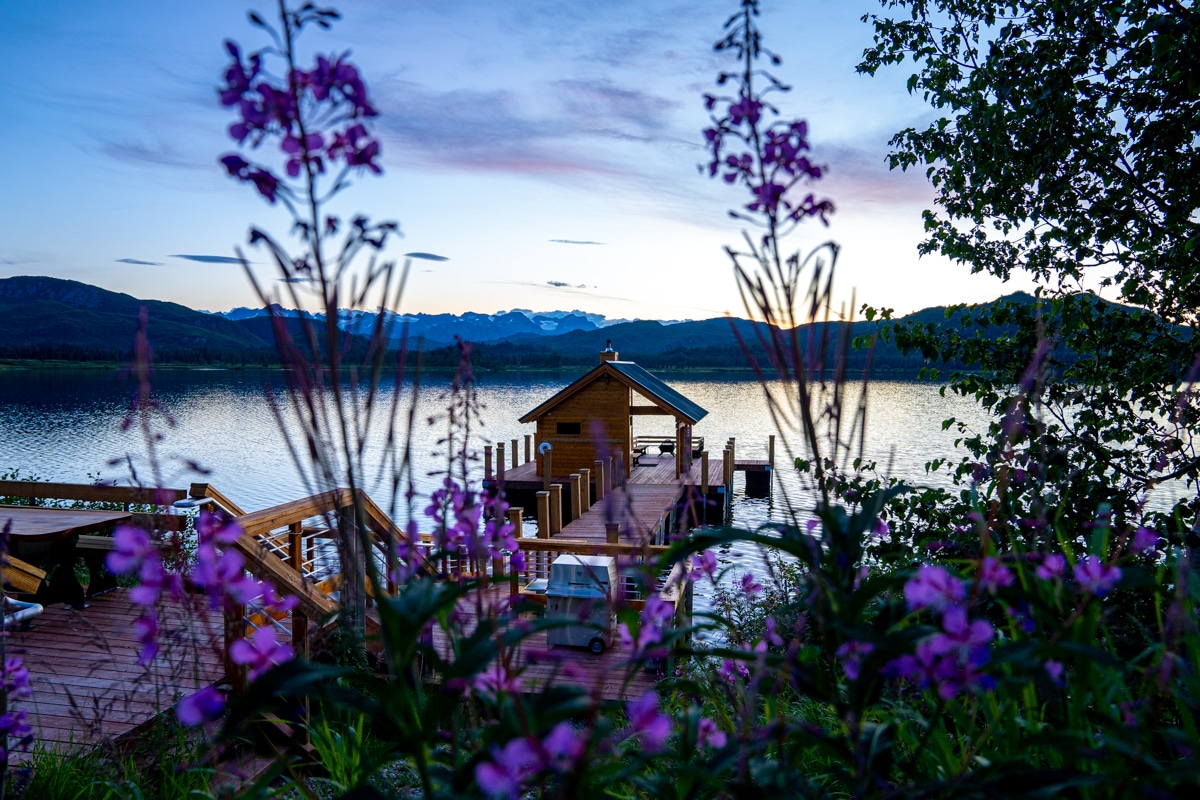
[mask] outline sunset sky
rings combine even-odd
[[[383,144],[384,177],[363,176],[338,199],[337,211],[399,221],[403,234],[387,254],[432,253],[447,260],[416,259],[402,311],[419,312],[579,309],[618,318],[697,319],[742,312],[723,245],[738,245],[742,229],[725,211],[744,202],[742,192],[699,174],[707,116],[700,98],[727,60],[710,48],[737,4],[731,0],[456,0],[347,0],[332,33],[309,29],[302,40],[309,53],[352,51],[380,110],[375,129]],[[159,0],[10,0],[0,5],[0,81],[4,99],[0,276],[49,275],[213,311],[256,303],[246,276],[229,259],[253,223],[284,237],[287,217],[226,176],[216,158],[236,149],[225,133],[234,116],[217,102],[215,88],[227,63],[224,38],[254,50],[266,41],[245,19],[248,8],[271,12],[267,3]],[[921,174],[890,173],[886,166],[887,141],[898,129],[927,123],[933,113],[904,91],[908,65],[872,79],[853,72],[871,32],[858,18],[877,6],[866,0],[765,0],[761,20],[767,44],[785,60],[774,72],[795,89],[776,100],[786,115],[807,118],[816,159],[830,170],[819,188],[839,206],[828,229],[813,221],[787,242],[805,251],[829,238],[843,245],[838,281],[843,297],[905,312],[952,302],[988,300],[1017,288],[915,251],[932,193]],[[268,286],[273,277],[260,253],[250,252]]]

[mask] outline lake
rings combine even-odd
[[[0,372],[0,472],[18,468],[22,475],[67,482],[111,480],[182,487],[199,480],[211,483],[249,512],[294,499],[326,487],[309,487],[283,441],[273,405],[266,396],[287,397],[281,372],[159,369],[151,382],[155,406],[146,431],[131,414],[138,387],[113,372],[90,370],[13,370]],[[956,430],[942,431],[942,421],[951,416],[980,431],[989,420],[972,400],[940,393],[938,386],[924,383],[877,380],[867,387],[866,455],[877,460],[882,471],[916,484],[949,483],[944,474],[927,476],[924,464],[934,457],[954,457]],[[738,458],[765,458],[773,425],[762,388],[755,380],[723,374],[660,374],[660,378],[710,412],[694,429],[717,453],[729,436],[737,437]],[[476,448],[534,433],[533,425],[519,425],[517,419],[581,375],[576,371],[557,374],[480,374],[477,386],[481,414],[473,432]],[[770,498],[746,498],[739,473],[733,499],[733,523],[750,528],[786,520],[791,508],[801,519],[810,515],[814,500],[791,465],[794,456],[805,456],[794,433],[777,437],[775,484]],[[440,440],[445,426],[428,424],[444,407],[450,374],[427,375],[417,390],[412,452],[417,493],[426,494],[440,481],[430,473],[447,467]],[[366,489],[384,509],[390,506],[382,464],[389,453],[382,425],[367,434]],[[762,569],[754,552],[721,552],[720,558],[733,575]],[[670,419],[640,416],[633,422],[637,435],[674,435]],[[293,438],[298,430],[291,405],[281,400],[277,409]],[[697,611],[709,607],[706,589],[697,592]],[[405,418],[413,388],[402,386]],[[482,477],[482,459],[471,466],[475,479]],[[371,407],[378,416],[387,403],[377,399]]]
[[[305,495],[305,481],[283,441],[269,393],[278,399],[287,396],[283,378],[279,372],[159,369],[150,386],[156,406],[150,416],[150,438],[132,411],[138,386],[113,372],[89,370],[13,370],[0,372],[0,468],[57,481],[86,482],[98,478],[130,483],[133,475],[148,484],[156,474],[164,485],[185,486],[194,481],[208,481],[250,511]],[[939,394],[937,385],[876,380],[868,389],[867,453],[897,476],[926,481],[924,465],[931,457],[953,455],[954,432],[940,430],[947,415],[983,426],[987,419],[971,401]],[[660,377],[710,412],[694,429],[715,451],[729,436],[736,437],[739,458],[766,458],[769,435],[775,431],[760,385],[752,379],[713,374],[665,375]],[[534,425],[519,425],[517,419],[579,376],[581,372],[555,374],[484,374],[476,382],[481,409],[475,445],[508,441],[534,432]],[[428,474],[446,465],[437,442],[445,433],[444,425],[427,424],[443,407],[450,375],[427,375],[418,391],[413,438],[414,480],[419,492],[428,492],[438,481]],[[804,509],[804,492],[794,471],[785,468],[799,452],[795,435],[777,437],[777,488],[772,498],[757,501],[739,496],[733,512],[740,523],[753,524],[774,520],[782,499]],[[383,424],[368,434],[367,487],[370,493],[383,492],[378,465],[387,452]],[[634,431],[639,435],[674,435],[670,419],[638,416]],[[292,406],[281,400],[278,409],[292,435],[298,431]],[[402,387],[405,417],[412,387]],[[378,416],[385,403],[379,399],[372,406]],[[394,383],[384,387],[389,403]]]

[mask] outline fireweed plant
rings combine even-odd
[[[269,638],[247,640],[236,655],[256,672],[245,694],[221,709],[222,698],[198,695],[179,707],[182,718],[195,722],[221,715],[224,739],[247,738],[274,754],[273,767],[245,796],[270,797],[280,780],[307,796],[303,775],[317,768],[300,740],[268,739],[255,722],[281,719],[316,732],[344,798],[387,796],[380,769],[400,762],[423,797],[763,797],[1175,796],[1198,780],[1196,581],[1188,550],[1166,545],[1152,530],[1119,528],[1102,512],[1083,530],[1056,529],[1034,549],[994,524],[984,497],[957,524],[974,549],[913,548],[886,513],[907,487],[851,481],[866,419],[861,399],[846,415],[845,328],[830,323],[831,272],[839,248],[827,243],[807,257],[782,255],[781,239],[809,217],[827,218],[833,204],[804,190],[824,172],[809,159],[805,124],[781,121],[773,101],[787,89],[759,67],[779,59],[762,48],[756,1],[744,0],[716,48],[737,58],[737,69],[718,76],[722,93],[704,98],[711,115],[709,173],[751,194],[734,216],[755,226],[743,252],[730,251],[743,300],[759,320],[775,387],[767,398],[781,432],[806,448],[798,460],[813,472],[815,508],[787,507],[784,519],[754,531],[704,530],[681,541],[641,578],[649,586],[664,566],[685,565],[676,578],[730,587],[713,552],[718,546],[757,547],[778,567],[732,579],[746,609],[771,599],[747,637],[719,614],[698,615],[695,626],[679,625],[670,606],[650,598],[639,612],[621,609],[621,638],[636,653],[624,676],[665,653],[692,657],[650,691],[619,704],[605,702],[588,686],[558,685],[533,692],[514,655],[554,662],[555,652],[530,653],[529,635],[565,621],[526,616],[518,603],[483,601],[488,561],[521,555],[504,521],[505,500],[472,490],[468,478],[475,399],[467,344],[446,401],[443,483],[378,564],[353,525],[337,525],[343,566],[353,557],[376,589],[378,667],[370,673],[293,658]],[[240,115],[229,133],[251,151],[273,142],[282,170],[235,155],[222,160],[231,175],[293,212],[304,253],[296,257],[256,228],[251,241],[270,250],[295,301],[309,290],[326,312],[326,329],[275,319],[281,354],[292,369],[291,400],[303,418],[303,441],[289,442],[315,488],[362,485],[366,424],[385,361],[382,330],[363,346],[336,330],[337,310],[369,296],[399,297],[390,266],[351,267],[362,250],[376,255],[395,226],[356,221],[333,258],[324,252],[343,225],[319,213],[322,202],[355,172],[377,167],[378,148],[367,127],[374,110],[360,76],[345,56],[324,56],[308,71],[295,65],[295,39],[308,25],[328,26],[337,14],[306,3],[295,11],[281,3],[278,28],[250,16],[275,44],[246,57],[234,44],[221,100]],[[215,603],[257,592],[220,547],[237,529],[229,521],[206,516],[197,561]],[[175,590],[133,534],[124,534],[113,566],[139,572],[147,599]],[[388,421],[393,504],[419,505],[407,469],[396,397]],[[717,630],[720,647],[693,645],[689,633]],[[1027,436],[1019,401],[1005,429]],[[344,596],[344,612],[357,626],[362,609]],[[1117,624],[1134,605],[1140,626]],[[267,62],[282,60],[283,73],[271,75]]]
[[[1172,796],[1197,782],[1197,581],[1188,547],[1172,547],[1154,530],[1120,522],[1103,504],[1085,525],[1066,527],[1051,512],[1036,519],[1010,520],[1000,514],[1006,488],[1035,477],[1057,454],[1039,449],[1037,393],[1053,342],[1030,341],[1027,368],[996,424],[997,444],[983,467],[1001,474],[988,496],[968,485],[944,539],[907,536],[895,515],[898,508],[937,519],[946,511],[898,482],[858,475],[865,409],[860,398],[847,427],[841,407],[846,327],[827,335],[820,320],[828,320],[829,277],[814,253],[814,277],[803,294],[800,257],[779,258],[779,239],[797,220],[830,210],[811,195],[790,203],[780,199],[788,186],[821,176],[807,159],[788,170],[785,162],[807,148],[802,138],[779,148],[780,135],[805,129],[766,118],[774,109],[757,98],[751,81],[762,80],[770,93],[784,88],[755,67],[767,54],[755,26],[757,3],[747,0],[718,47],[740,56],[742,70],[720,75],[719,84],[735,83],[736,96],[705,98],[713,116],[709,173],[749,189],[752,200],[733,215],[758,223],[762,238],[746,237],[749,253],[730,252],[749,313],[791,330],[761,329],[772,375],[790,388],[782,393],[763,382],[782,433],[797,429],[807,450],[796,466],[813,477],[817,504],[809,520],[796,515],[753,532],[706,532],[677,547],[676,558],[692,558],[700,576],[718,576],[705,548],[752,545],[777,556],[770,591],[752,574],[716,590],[720,611],[760,608],[754,641],[735,630],[723,637],[728,646],[710,651],[711,673],[696,670],[677,688],[705,701],[729,736],[715,759],[726,768],[715,790],[735,796],[772,792],[808,796]],[[727,630],[732,622],[715,614],[699,624]],[[834,386],[812,385],[831,367]]]

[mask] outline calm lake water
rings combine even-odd
[[[87,482],[97,477],[129,484],[134,473],[144,483],[153,483],[156,468],[162,485],[185,487],[193,481],[207,481],[249,511],[296,499],[326,486],[309,488],[284,442],[268,396],[286,397],[283,376],[277,372],[160,369],[154,376],[153,393],[159,409],[151,418],[153,457],[140,425],[126,425],[136,386],[114,374],[98,371],[0,371],[0,472],[18,468],[23,475],[68,482]],[[879,380],[868,388],[866,454],[878,461],[881,471],[920,485],[945,478],[927,475],[924,466],[931,458],[955,456],[955,430],[942,431],[942,421],[951,416],[980,430],[988,419],[971,400],[940,393],[937,385]],[[663,374],[665,381],[710,412],[694,429],[717,455],[728,436],[736,437],[739,458],[766,458],[769,434],[775,430],[761,386],[753,380],[725,375]],[[533,435],[533,425],[519,425],[517,419],[581,375],[581,371],[558,374],[481,374],[477,386],[482,409],[475,445]],[[748,527],[785,520],[792,509],[804,519],[814,503],[791,464],[794,456],[806,456],[793,433],[777,437],[775,485],[770,498],[745,498],[740,474],[735,485],[733,523]],[[428,473],[446,467],[439,441],[445,426],[427,424],[443,407],[450,375],[427,375],[417,393],[413,440],[414,481],[420,494],[428,493],[439,481]],[[368,434],[367,490],[383,508],[391,507],[384,470],[378,468],[389,453],[382,424]],[[761,569],[754,553],[725,552],[720,555],[734,575]],[[671,421],[639,415],[634,422],[637,435],[672,435]],[[293,437],[297,429],[291,406],[281,402],[280,412]],[[405,418],[412,387],[403,387]],[[709,598],[697,595],[697,610],[706,608]],[[377,415],[386,404],[378,400],[372,405]],[[475,464],[475,478],[481,477],[482,463]]]
[[[149,484],[156,466],[165,485],[184,486],[193,481],[208,481],[250,511],[305,495],[305,481],[283,440],[268,392],[279,399],[287,394],[280,373],[233,370],[160,370],[154,375],[152,391],[159,408],[151,417],[153,459],[140,421],[126,425],[137,386],[113,373],[97,371],[37,370],[0,372],[0,467],[52,480],[84,483],[98,476],[128,484],[133,473]],[[984,417],[970,400],[940,396],[936,385],[876,381],[868,389],[867,452],[897,476],[926,481],[924,465],[931,457],[953,455],[954,433],[941,431],[941,421],[949,415],[983,425]],[[694,429],[717,454],[728,436],[736,437],[739,458],[766,458],[769,434],[776,432],[760,385],[752,380],[722,375],[663,375],[667,382],[710,412]],[[534,425],[519,425],[517,419],[580,375],[576,373],[480,375],[477,385],[482,411],[475,444],[508,441],[534,432]],[[429,473],[446,465],[437,441],[445,432],[444,425],[427,423],[444,405],[449,375],[430,375],[418,390],[413,441],[414,477],[419,491],[426,492],[437,482]],[[794,471],[783,468],[800,453],[795,435],[779,435],[776,444],[777,486],[773,498],[757,501],[739,496],[734,515],[744,525],[774,520],[786,501],[801,509],[809,506]],[[368,434],[367,487],[382,505],[389,498],[378,465],[387,453],[383,423]],[[670,419],[638,416],[635,433],[673,435]],[[297,432],[292,409],[285,401],[279,406],[290,432]],[[402,387],[405,417],[412,387]],[[372,407],[378,415],[385,404],[377,400]]]

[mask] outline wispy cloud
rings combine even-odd
[[[575,285],[567,282],[555,280],[552,280],[545,282],[550,286],[558,288],[586,289],[588,288],[587,284],[581,284]]]
[[[597,241],[583,240],[555,239],[551,239],[550,242],[555,243],[574,245],[603,245],[606,243]]]
[[[405,257],[423,260],[439,262],[450,261],[449,257],[447,257],[431,253],[417,251],[404,254]]]
[[[101,143],[101,152],[117,161],[142,165],[175,167],[192,169],[211,168],[212,164],[195,158],[184,153],[171,143],[157,142],[148,143],[139,141],[106,141]]]
[[[156,266],[163,266],[164,262],[147,261],[133,258],[121,258],[114,260],[118,263],[122,263],[135,265]]]
[[[241,260],[235,257],[211,255],[177,254],[173,254],[169,257],[182,259],[195,262],[214,264],[241,264]]]

